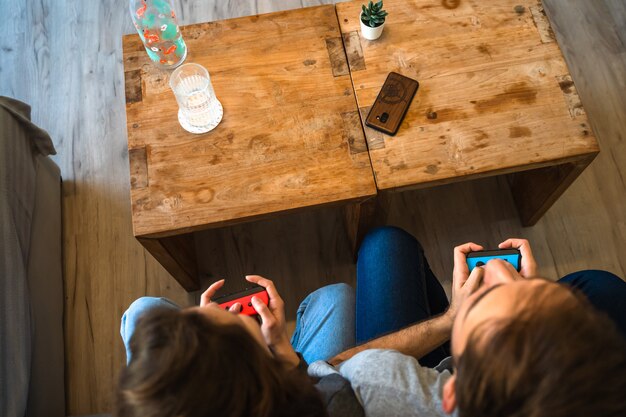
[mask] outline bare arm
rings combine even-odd
[[[395,332],[385,335],[343,352],[328,361],[332,365],[336,365],[350,358],[361,351],[369,349],[392,349],[419,359],[448,340],[451,335],[453,323],[460,306],[466,298],[477,289],[481,282],[484,270],[480,267],[475,268],[470,275],[466,260],[466,256],[469,252],[483,249],[483,247],[474,243],[468,243],[458,246],[454,250],[454,265],[452,289],[452,299],[449,309],[443,314],[415,324]]]
[[[449,340],[453,321],[450,314],[444,312],[444,314],[410,326],[395,332],[377,338],[343,352],[333,358],[328,362],[332,365],[336,365],[350,358],[361,351],[369,349],[393,349],[405,354],[419,359],[448,340]]]

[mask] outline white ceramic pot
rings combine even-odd
[[[364,38],[368,40],[375,40],[379,38],[382,34],[385,22],[377,27],[373,28],[366,24],[362,21],[360,15],[359,19],[361,26],[361,33]]]

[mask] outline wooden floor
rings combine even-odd
[[[184,305],[194,302],[195,294],[187,295],[132,237],[129,200],[129,173],[126,139],[121,34],[133,32],[126,0],[87,2],[75,0],[49,0],[33,1],[7,0],[0,32],[0,93],[32,104],[34,121],[50,132],[59,154],[55,159],[63,171],[66,374],[68,415],[111,411],[113,385],[125,358],[117,330],[122,313],[132,300],[144,294],[167,296]],[[502,180],[495,178],[390,196],[389,223],[406,228],[422,241],[434,272],[448,285],[452,264],[452,246],[470,239],[492,247],[509,235],[530,238],[543,274],[552,278],[583,268],[603,268],[625,277],[626,267],[626,7],[623,0],[546,0],[557,34],[601,147],[601,154],[535,227],[521,229],[508,189]],[[207,282],[213,277],[227,277],[232,288],[240,286],[242,274],[254,272],[274,277],[287,302],[288,311],[292,318],[298,301],[310,291],[326,283],[340,281],[353,283],[355,278],[341,211],[326,209],[319,212],[299,215],[202,234],[197,246]],[[180,0],[178,7],[180,20],[185,24],[320,4],[316,1],[238,1]]]

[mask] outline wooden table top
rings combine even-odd
[[[168,84],[169,71],[162,71],[152,66],[137,34],[124,36],[123,45],[133,227],[136,237],[162,237],[231,224],[293,210],[341,202],[363,200],[377,193],[342,43],[334,6],[330,5],[181,27],[189,52],[186,62],[199,63],[208,69],[218,98],[224,106],[224,116],[219,126],[207,134],[195,135],[184,131],[177,121],[177,104]]]
[[[360,38],[359,17],[361,1],[338,3],[336,7],[346,48],[358,104],[364,119],[388,73],[395,71],[419,81],[420,87],[397,135],[393,137],[365,128],[378,190],[426,187],[471,178],[501,174],[563,163],[598,152],[598,147],[557,43],[540,3],[532,0],[500,0],[488,2],[477,0],[385,0],[384,5],[388,14],[382,37],[373,42]]]

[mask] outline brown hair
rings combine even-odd
[[[626,342],[608,316],[596,311],[583,296],[560,284],[550,284],[549,289],[544,287],[529,296],[524,305],[513,317],[485,323],[470,336],[464,351],[457,360],[456,395],[460,417],[577,417],[626,416]]]
[[[116,415],[122,417],[140,416],[145,417],[167,416],[178,417],[223,416],[235,417],[240,416],[327,416],[319,394],[306,375],[300,370],[286,370],[281,363],[270,356],[240,325],[216,325],[199,313],[168,310],[152,311],[140,320],[130,342],[132,360],[121,373],[117,392]]]

